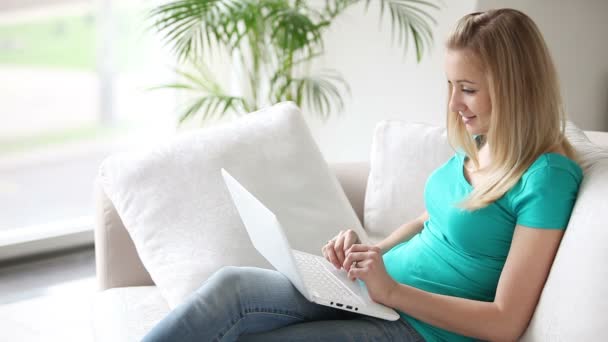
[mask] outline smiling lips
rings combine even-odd
[[[471,116],[466,116],[461,113],[458,114],[461,115],[463,122],[466,124],[470,123],[475,117],[476,119],[476,116],[475,115]]]

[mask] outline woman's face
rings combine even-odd
[[[464,124],[467,130],[471,135],[484,135],[488,132],[490,125],[491,108],[492,109],[487,83],[480,64],[474,56],[465,50],[456,50],[448,49],[446,54],[445,69],[448,83],[452,85],[452,91],[449,106],[450,111],[457,114],[459,118]]]

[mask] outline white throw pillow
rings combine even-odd
[[[292,248],[320,255],[321,246],[341,229],[353,228],[365,235],[356,215],[337,180],[322,157],[298,108],[292,102],[278,104],[248,115],[232,123],[182,134],[147,151],[136,151],[114,155],[104,161],[100,171],[100,178],[106,193],[114,205],[133,241],[141,260],[172,309],[195,290],[216,270],[226,265],[271,267],[253,247],[222,178],[220,169],[225,168],[278,216],[282,221]]]
[[[445,128],[421,123],[409,123],[396,120],[388,120],[377,123],[372,144],[370,160],[370,174],[367,184],[364,213],[364,226],[372,238],[385,237],[401,225],[419,216],[424,210],[424,203],[423,198],[424,186],[429,175],[451,157],[455,153],[447,141],[447,132]]]
[[[566,126],[565,133],[569,141],[575,149],[579,157],[582,169],[586,172],[599,160],[606,158],[608,155],[608,150],[591,142],[585,133],[573,123],[571,121],[567,121]]]

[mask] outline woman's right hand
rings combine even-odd
[[[330,240],[329,240],[327,244],[322,247],[322,252],[325,258],[334,265],[338,269],[342,269],[345,258],[345,253],[352,245],[360,243],[359,237],[353,229],[347,229],[349,230],[340,231],[338,235]]]

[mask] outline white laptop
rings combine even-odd
[[[228,189],[254,246],[278,271],[288,278],[301,294],[311,302],[344,310],[389,320],[397,320],[401,316],[394,310],[371,300],[363,282],[358,280],[354,281],[349,280],[345,269],[338,270],[330,263],[322,257],[292,249],[289,244],[280,222],[276,215],[263,204],[223,168],[221,172]]]

